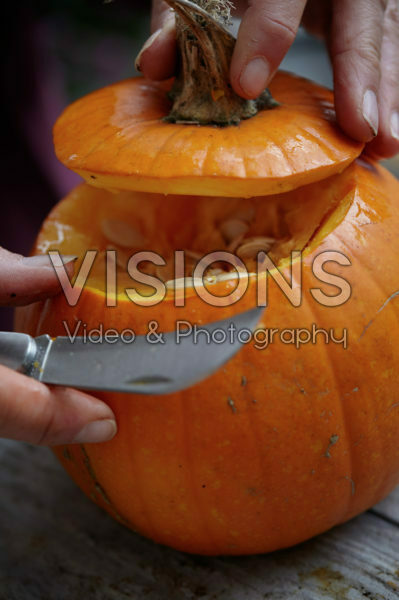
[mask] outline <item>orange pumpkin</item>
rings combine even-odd
[[[147,537],[181,550],[209,554],[238,554],[270,551],[299,542],[365,510],[386,495],[399,482],[399,415],[397,403],[399,349],[393,332],[397,329],[399,277],[397,262],[399,255],[397,196],[399,187],[396,180],[376,165],[356,162],[341,175],[281,196],[240,201],[255,208],[255,227],[263,227],[263,218],[272,204],[287,208],[287,218],[282,220],[293,233],[295,243],[308,219],[315,229],[304,245],[302,306],[294,308],[276,285],[269,285],[269,306],[263,318],[265,328],[294,329],[316,327],[334,331],[337,338],[348,328],[348,348],[321,340],[298,348],[278,341],[261,351],[249,343],[223,370],[191,389],[165,397],[148,397],[102,394],[117,416],[119,432],[115,439],[104,444],[58,448],[57,453],[68,472],[89,496],[119,519]],[[172,248],[185,248],[193,231],[208,231],[239,205],[230,199],[172,197],[131,192],[117,195],[82,184],[52,211],[39,236],[34,252],[58,249],[63,253],[81,255],[86,248],[105,248],[106,241],[101,232],[101,222],[109,216],[137,226],[144,222],[150,247],[159,244],[160,233]],[[126,275],[120,277],[121,292],[117,308],[106,308],[103,289],[103,273],[100,260],[76,307],[69,307],[63,295],[18,311],[17,329],[36,334],[66,335],[64,319],[72,329],[81,318],[89,330],[102,323],[105,328],[131,328],[145,334],[150,320],[157,319],[161,331],[173,330],[178,319],[202,324],[248,308],[255,303],[255,277],[241,302],[226,308],[208,306],[189,287],[185,308],[175,308],[171,293],[157,307],[134,306],[121,289],[132,283]],[[319,286],[311,268],[314,259],[321,251],[335,249],[349,258],[353,266],[336,269],[352,286],[352,298],[341,307],[329,308],[317,303],[308,290]],[[216,283],[212,293],[226,294],[232,281]],[[319,224],[321,202],[329,210]],[[187,226],[180,228],[182,212]]]
[[[336,124],[332,93],[318,85],[290,74],[281,72],[274,78],[270,90],[280,105],[272,110],[261,111],[254,117],[229,128],[203,127],[193,124],[171,124],[164,121],[170,110],[170,102],[166,97],[172,83],[154,83],[141,78],[129,79],[97,91],[77,101],[67,108],[55,125],[54,138],[57,156],[66,166],[80,174],[88,183],[100,187],[173,194],[198,194],[229,197],[248,197],[283,192],[327,177],[341,171],[360,154],[363,145],[350,139],[342,133]]]
[[[174,330],[177,319],[202,324],[251,308],[257,300],[257,285],[265,284],[266,274],[249,277],[248,291],[237,302],[223,307],[209,305],[187,283],[185,307],[175,307],[172,287],[158,304],[153,305],[154,295],[138,305],[131,302],[124,290],[134,285],[126,272],[119,272],[117,307],[106,307],[104,284],[104,253],[109,243],[109,222],[123,223],[139,234],[134,250],[152,250],[170,257],[175,249],[188,249],[201,254],[221,249],[223,223],[249,215],[245,236],[272,240],[270,254],[285,277],[290,279],[289,253],[295,249],[303,252],[302,271],[295,271],[294,284],[303,288],[301,305],[294,307],[274,282],[269,282],[268,307],[259,326],[277,332],[263,351],[250,342],[217,374],[188,390],[163,397],[100,394],[116,413],[119,434],[110,443],[62,447],[55,450],[64,467],[86,494],[116,518],[145,536],[183,551],[207,554],[243,554],[265,552],[296,544],[358,514],[383,498],[399,481],[398,347],[396,340],[399,295],[398,182],[379,165],[356,157],[362,148],[340,133],[332,118],[332,93],[286,74],[278,74],[271,89],[281,106],[225,129],[160,122],[169,105],[163,94],[169,86],[134,79],[95,93],[70,106],[55,127],[57,156],[93,185],[82,184],[53,210],[40,231],[34,254],[55,250],[82,258],[88,248],[101,251],[76,307],[69,306],[63,295],[17,310],[16,327],[32,334],[64,335],[78,323],[88,331],[98,326],[147,333],[149,321],[157,320],[160,332]],[[346,302],[331,308],[337,289],[317,280],[316,258],[326,251],[340,253],[346,260],[327,269],[347,280],[353,293]],[[231,272],[201,285],[217,297],[230,294],[238,281]],[[299,343],[314,325],[320,330],[314,339]]]

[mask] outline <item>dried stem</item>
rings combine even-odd
[[[174,103],[168,121],[182,123],[212,124],[222,126],[236,124],[255,115],[261,109],[277,106],[267,89],[257,100],[245,100],[234,92],[229,82],[229,73],[231,60],[236,40],[225,27],[230,21],[231,3],[227,0],[165,0],[176,11],[178,44],[180,49],[180,70],[171,92],[171,97]]]

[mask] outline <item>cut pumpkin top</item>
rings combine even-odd
[[[59,160],[94,186],[112,189],[124,189],[169,194],[208,195],[234,197],[247,197],[280,193],[320,180],[341,171],[361,153],[364,145],[348,138],[336,124],[332,92],[309,81],[284,72],[278,72],[269,88],[280,106],[259,112],[255,117],[241,122],[238,126],[221,127],[171,123],[163,121],[171,108],[167,95],[171,82],[155,83],[140,77],[122,81],[89,94],[68,107],[57,121],[54,130],[55,149]]]

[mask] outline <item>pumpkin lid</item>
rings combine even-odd
[[[174,82],[155,83],[141,77],[125,80],[92,93],[68,107],[55,125],[54,136],[56,153],[61,162],[78,173],[91,184],[101,187],[171,194],[178,194],[246,197],[279,193],[325,178],[341,171],[361,153],[364,145],[348,138],[339,128],[335,119],[332,92],[309,81],[284,72],[278,72],[269,88],[255,101],[245,100],[236,95],[229,84],[229,66],[235,42],[230,33],[201,7],[187,0],[167,0],[177,11],[178,40],[182,57],[181,70]]]
[[[100,187],[164,193],[245,197],[283,192],[327,177],[341,171],[361,153],[363,145],[348,138],[336,125],[332,92],[313,83],[279,71],[269,89],[281,105],[271,110],[260,111],[255,117],[243,121],[237,126],[219,127],[163,122],[171,107],[166,94],[172,83],[154,83],[139,77],[123,81],[97,91],[79,100],[67,108],[55,125],[54,137],[57,156],[66,166],[80,174],[87,182]]]

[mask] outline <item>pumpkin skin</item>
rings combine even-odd
[[[309,328],[313,325],[338,332],[347,327],[350,341],[346,351],[340,344],[305,344],[298,350],[292,345],[276,343],[261,352],[248,343],[233,360],[211,378],[187,390],[163,397],[98,394],[115,410],[119,431],[110,443],[58,447],[55,452],[70,475],[89,497],[120,521],[149,538],[182,551],[211,555],[267,552],[296,544],[347,520],[380,501],[399,481],[398,343],[396,334],[399,315],[399,239],[398,182],[378,164],[357,160],[340,175],[296,192],[313,198],[314,207],[324,201],[328,189],[338,200],[305,246],[303,264],[303,299],[300,307],[294,308],[274,283],[269,285],[269,305],[261,321],[266,328]],[[62,321],[84,320],[90,330],[102,322],[105,328],[133,328],[138,334],[146,333],[149,320],[158,320],[161,332],[173,329],[178,318],[201,324],[231,315],[255,305],[255,285],[252,279],[248,292],[237,304],[224,308],[207,306],[195,293],[188,293],[185,308],[176,308],[169,296],[155,307],[138,307],[121,297],[117,308],[106,308],[103,293],[94,287],[84,289],[77,307],[69,307],[62,295],[17,311],[16,329],[33,334],[66,335]],[[98,245],[100,237],[94,216],[98,212],[114,217],[117,196],[83,185],[53,211],[40,233],[34,252],[58,248],[67,255]],[[330,269],[350,281],[353,296],[342,306],[330,308],[317,303],[308,290],[321,286],[328,295],[335,292],[316,280],[311,269],[314,258],[325,250],[342,252],[353,264]],[[158,214],[151,215],[152,199],[142,194],[141,210],[148,221],[154,223],[153,242],[163,225]],[[305,227],[311,209],[298,204],[297,222]],[[187,198],[186,222],[190,223],[191,198]],[[219,283],[218,292],[228,291],[228,282]]]
[[[92,185],[110,189],[124,189],[169,194],[206,195],[228,197],[248,197],[279,193],[323,179],[341,171],[361,153],[364,145],[347,137],[336,124],[332,92],[309,81],[280,71],[271,82],[270,90],[280,106],[271,110],[260,111],[255,117],[242,121],[239,125],[225,128],[169,123],[162,120],[169,112],[171,105],[166,96],[173,82],[155,83],[139,77],[116,83],[83,97],[68,107],[57,121],[54,130],[54,141],[57,156],[66,166],[79,174]]]

